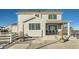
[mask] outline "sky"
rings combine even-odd
[[[16,12],[23,11],[22,9],[0,9],[0,26],[3,26],[4,27],[11,24],[16,23],[17,23],[17,17]],[[78,27],[79,23],[79,9],[60,9],[61,12],[63,12],[62,16],[62,20],[71,20],[72,21],[71,26],[72,27],[76,30],[79,30],[79,25]]]
[[[62,17],[64,21],[65,20],[71,20],[72,21],[71,26],[72,27],[76,30],[79,30],[79,9],[64,9],[60,11],[64,12],[63,13]]]

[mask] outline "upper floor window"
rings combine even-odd
[[[57,19],[57,15],[55,14],[49,14],[48,17],[48,19]]]
[[[40,23],[30,23],[29,26],[29,30],[40,30]]]

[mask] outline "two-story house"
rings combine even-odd
[[[26,34],[30,36],[39,36],[39,37],[48,35],[52,35],[59,34],[60,33],[62,29],[61,30],[61,25],[67,24],[68,26],[68,35],[70,35],[70,22],[72,21],[68,21],[62,20],[62,15],[63,13],[59,11],[52,11],[54,12],[46,10],[45,11],[43,10],[35,10],[33,11],[27,11],[29,12],[25,11],[19,12],[16,13],[18,17],[18,33],[21,34],[23,33],[25,35]]]

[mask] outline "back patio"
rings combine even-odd
[[[50,20],[46,21],[46,35],[55,35],[59,34],[60,35],[63,30],[63,36],[64,34],[64,25],[67,25],[68,26],[67,33],[68,37],[70,34],[70,25],[71,21],[62,21],[64,20],[60,21],[48,21]]]

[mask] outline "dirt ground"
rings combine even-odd
[[[72,40],[62,43],[63,42],[52,41],[54,42],[50,41],[49,41],[45,40],[47,41],[39,41],[42,43],[33,43],[36,41],[33,41],[29,46],[29,42],[28,44],[25,44],[21,43],[23,44],[19,43],[21,44],[16,44],[10,47],[9,49],[79,49],[79,40]]]
[[[71,40],[63,43],[59,42],[52,44],[46,46],[41,48],[42,49],[79,49],[79,40]]]
[[[41,39],[36,39],[36,40],[30,41],[27,43],[27,42],[17,43],[17,44],[15,44],[7,49],[79,49],[79,39],[74,38],[72,36],[69,41],[62,43],[62,42],[60,42],[59,40],[54,39],[52,36],[49,36]],[[47,38],[47,39],[46,38]],[[46,40],[45,39],[46,39]],[[54,39],[54,40],[53,39]]]

